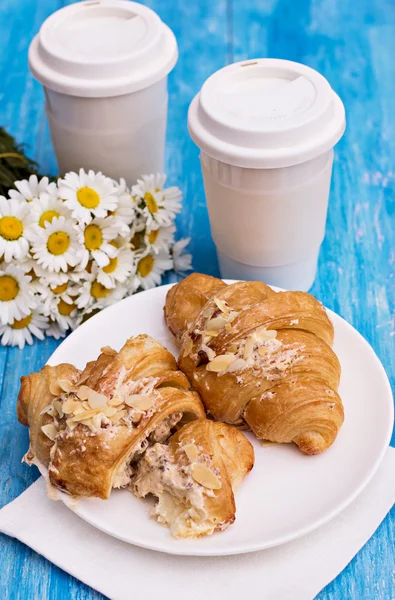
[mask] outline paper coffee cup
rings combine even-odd
[[[345,127],[344,106],[325,78],[309,67],[293,62],[274,59],[257,59],[230,65],[213,74],[204,84],[189,107],[188,124],[190,135],[201,151],[201,163],[212,234],[217,250],[222,278],[259,279],[271,284],[290,289],[308,290],[315,279],[320,246],[324,237],[333,158],[333,148],[343,134]]]
[[[131,184],[142,174],[163,171],[168,98],[167,87],[167,76],[177,61],[177,44],[173,33],[152,10],[140,4],[123,0],[82,1],[65,7],[50,16],[43,24],[38,35],[32,41],[29,51],[29,65],[34,77],[43,84],[46,98],[46,108],[60,173],[81,168],[99,170],[116,179],[123,177]]]

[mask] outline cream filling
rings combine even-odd
[[[208,515],[205,506],[205,497],[214,495],[212,491],[205,488],[194,480],[191,475],[191,465],[175,461],[168,446],[158,443],[148,449],[142,459],[138,464],[136,473],[132,480],[131,489],[136,496],[143,498],[150,494],[159,499],[150,513],[158,523],[169,527],[171,534],[175,537],[196,537],[200,535],[212,533],[216,527],[214,523],[208,519]]]
[[[122,463],[114,477],[112,487],[115,488],[123,488],[129,486],[136,471],[136,465],[142,458],[147,449],[158,442],[163,443],[170,437],[172,430],[181,420],[183,416],[182,412],[178,412],[170,415],[155,428],[138,446],[133,448],[132,454],[127,457],[123,463]]]

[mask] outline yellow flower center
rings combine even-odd
[[[149,211],[152,215],[158,211],[158,206],[156,201],[152,194],[148,192],[146,192],[144,196],[144,200]]]
[[[69,316],[74,309],[76,308],[75,304],[69,304],[64,301],[61,298],[58,304],[58,310],[61,315],[65,316]]]
[[[70,237],[66,232],[62,231],[58,231],[53,233],[48,237],[47,244],[47,248],[50,253],[56,255],[56,256],[64,254],[68,250],[70,243]]]
[[[54,294],[60,294],[67,290],[68,282],[64,282],[66,283],[59,285],[52,289],[52,290]]]
[[[51,223],[54,218],[56,218],[60,217],[60,213],[56,211],[52,210],[49,210],[44,212],[41,216],[39,220],[39,225],[43,228],[45,227],[45,223]]]
[[[5,239],[9,241],[14,241],[18,239],[22,236],[23,232],[23,225],[21,221],[17,218],[12,216],[5,216],[0,219],[0,235]]]
[[[135,233],[131,241],[132,244],[134,249],[139,249],[141,245],[141,239],[138,233]]]
[[[115,257],[116,258],[111,258],[109,263],[107,266],[103,267],[103,271],[106,273],[111,273],[115,271],[117,267],[118,263],[118,259]]]
[[[139,261],[137,268],[138,273],[143,277],[147,277],[152,270],[154,265],[154,260],[153,256],[149,255],[144,257]]]
[[[101,229],[96,225],[92,224],[85,227],[84,235],[85,247],[89,250],[93,251],[99,249],[103,241],[103,237]]]
[[[110,290],[97,281],[96,281],[92,284],[91,289],[91,294],[95,299],[103,298],[108,294]]]
[[[76,196],[77,194],[77,199],[80,204],[85,208],[90,209],[94,209],[99,205],[100,201],[100,197],[94,189],[87,187],[83,187],[78,190]]]
[[[19,286],[18,281],[13,277],[8,275],[0,276],[0,301],[11,301],[15,299],[18,294],[19,290]]]
[[[154,244],[158,237],[159,231],[159,229],[155,230],[152,230],[148,235],[148,239],[150,244]]]
[[[10,327],[14,329],[23,329],[27,327],[30,323],[32,319],[32,315],[31,314],[19,320],[15,320],[14,322]]]

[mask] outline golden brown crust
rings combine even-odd
[[[36,457],[48,467],[50,480],[52,484],[75,496],[89,496],[108,497],[119,468],[147,436],[170,415],[181,412],[187,420],[206,416],[198,394],[189,390],[188,380],[177,368],[175,359],[163,346],[148,336],[142,336],[129,339],[119,353],[106,350],[97,360],[89,364],[82,374],[71,365],[47,366],[38,373],[34,373],[23,379],[18,401],[18,414],[21,422],[30,426],[31,448]],[[145,393],[153,398],[153,406],[132,421],[132,409],[126,404],[121,405],[126,415],[115,425],[103,415],[101,424],[93,430],[87,424],[80,422],[71,429],[66,421],[70,415],[52,417],[48,414],[40,415],[41,410],[51,404],[55,398],[49,391],[50,384],[60,378],[72,380],[76,388],[69,394],[63,394],[58,398],[63,402],[68,399],[79,402],[76,393],[82,383],[100,394],[106,395],[108,401],[122,394],[136,394],[147,385],[149,389]],[[58,431],[53,442],[41,432],[41,426],[54,422]]]
[[[213,530],[225,528],[235,520],[236,509],[234,493],[242,481],[252,468],[254,464],[254,451],[252,445],[242,433],[235,428],[220,422],[216,422],[205,419],[199,419],[186,425],[170,438],[169,445],[177,461],[185,446],[193,442],[199,448],[201,453],[207,455],[211,460],[210,468],[216,470],[221,484],[220,489],[213,491],[213,495],[205,498],[204,506],[208,515],[207,520],[213,524]]]
[[[275,292],[260,282],[240,282],[222,288],[210,298],[183,334],[179,362],[180,367],[200,394],[207,410],[216,419],[240,426],[247,424],[261,438],[278,442],[295,442],[304,453],[313,454],[323,451],[333,443],[344,417],[341,401],[337,393],[340,376],[340,364],[331,347],[334,334],[333,326],[324,308],[312,295],[302,292]],[[239,368],[213,372],[207,366],[216,356],[233,355],[237,358],[246,359],[242,349],[261,331],[271,331],[274,337],[263,343],[261,348],[254,344],[254,360],[239,360]],[[166,301],[166,314],[172,314],[179,309],[177,289]],[[187,278],[175,287],[182,285],[192,305],[195,281]],[[327,388],[334,392],[335,408],[328,412],[325,393]],[[304,393],[307,399],[301,411],[299,396]],[[199,286],[204,286],[204,275],[199,276]],[[276,413],[276,405],[279,413],[274,421],[269,418]],[[219,308],[225,300],[226,306],[223,313]],[[273,401],[267,401],[273,389]],[[216,331],[211,331],[214,318]],[[218,325],[218,316],[224,323]]]
[[[177,345],[180,345],[182,335],[189,325],[197,316],[201,309],[212,296],[227,285],[221,280],[207,275],[202,275],[198,273],[193,273],[180,282],[179,284],[172,287],[167,294],[166,304],[164,308],[166,321],[170,331],[174,337]]]

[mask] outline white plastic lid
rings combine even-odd
[[[121,95],[142,89],[158,81],[169,73],[176,63],[178,55],[176,39],[171,30],[162,22],[157,14],[143,5],[125,0],[90,0],[67,6],[51,15],[43,24],[38,35],[32,41],[29,51],[29,66],[34,76],[46,87],[65,94],[86,97],[103,97]]]
[[[188,126],[191,137],[201,150],[214,158],[231,165],[249,168],[275,168],[295,165],[318,156],[333,147],[340,140],[345,128],[345,113],[343,104],[324,77],[314,70],[302,64],[278,59],[257,59],[232,64],[218,71],[208,78],[190,105],[188,116]]]

